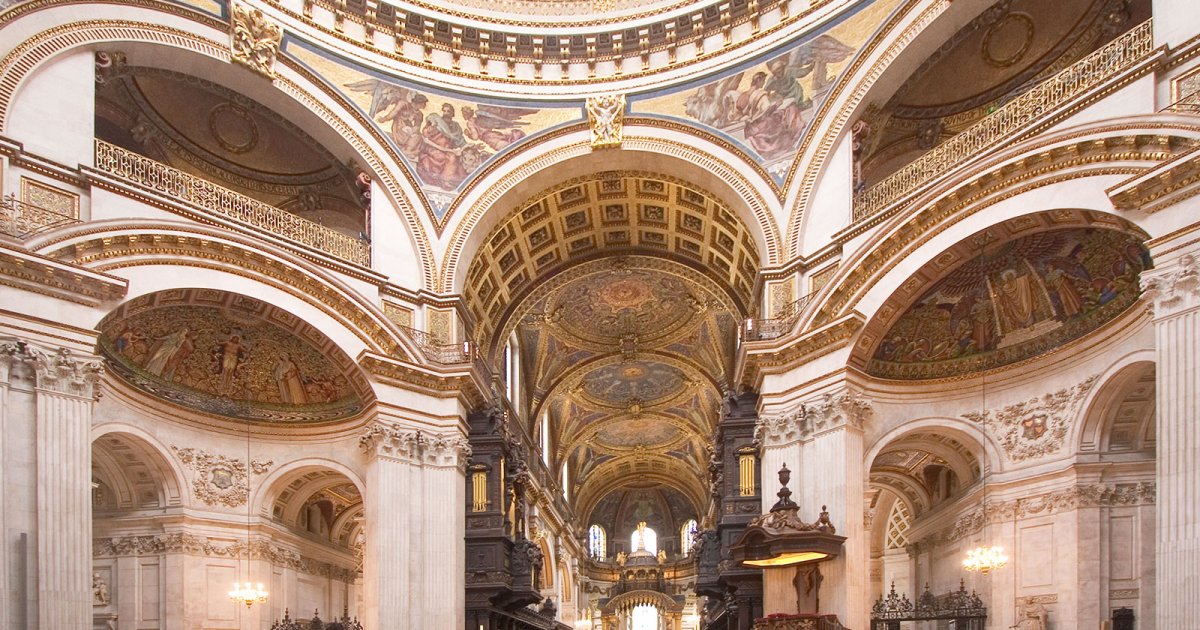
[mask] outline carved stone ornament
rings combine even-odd
[[[1144,297],[1151,305],[1156,316],[1160,317],[1180,312],[1187,309],[1200,306],[1200,265],[1193,254],[1186,254],[1180,257],[1176,265],[1160,267],[1142,274],[1141,281]]]
[[[397,425],[378,422],[371,425],[359,439],[360,448],[369,455],[396,460],[416,465],[444,467],[457,467],[463,471],[472,452],[466,437],[455,434],[430,434],[418,430],[412,431],[402,429]]]
[[[92,399],[99,398],[98,381],[104,370],[100,359],[78,357],[65,347],[50,351],[43,350],[25,342],[16,340],[0,340],[0,381],[10,381],[23,378],[33,380],[36,387],[58,393]]]
[[[267,541],[252,541],[249,545],[244,541],[227,544],[216,544],[207,538],[184,532],[175,532],[162,534],[93,539],[93,557],[105,557],[159,555],[169,553],[221,558],[248,558],[268,560],[275,567],[289,568],[303,573],[353,583],[360,575],[356,569],[344,567],[303,556],[296,552]]]
[[[221,455],[215,455],[202,450],[191,448],[182,449],[172,444],[171,449],[176,453],[182,462],[197,473],[192,485],[197,498],[209,505],[220,505],[231,508],[245,505],[248,495],[248,478],[246,466],[242,460]],[[251,464],[251,471],[256,475],[266,474],[274,462],[253,460]]]
[[[231,60],[247,67],[259,74],[272,79],[275,75],[274,66],[283,34],[282,28],[266,18],[262,11],[236,2],[232,8],[231,53]]]
[[[1156,484],[1152,482],[1136,483],[1098,484],[1079,485],[1005,502],[991,502],[960,517],[948,528],[909,545],[907,549],[910,555],[914,556],[939,546],[977,534],[988,524],[1011,523],[1015,520],[1051,515],[1083,508],[1154,505],[1156,501]]]
[[[111,598],[109,590],[109,586],[100,573],[96,572],[92,577],[93,601],[93,606],[108,606],[111,602]]]
[[[989,410],[964,414],[964,418],[983,426],[994,436],[1003,448],[1010,461],[1017,462],[1049,455],[1059,451],[1069,430],[1070,423],[1076,415],[1079,405],[1098,379],[1098,375],[1093,375],[1078,385],[1008,406],[996,411]]]
[[[823,393],[819,398],[803,403],[791,412],[777,416],[763,416],[757,420],[755,430],[755,442],[759,447],[780,446],[807,439],[822,432],[842,426],[849,426],[860,430],[873,413],[873,407],[871,401],[852,389],[846,388],[839,391]]]
[[[622,144],[623,118],[626,101],[624,94],[609,94],[587,98],[586,104],[591,132],[591,145],[593,149],[610,148],[618,147]]]

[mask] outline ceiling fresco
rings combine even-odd
[[[705,297],[693,295],[686,282],[678,278],[648,270],[614,269],[608,272],[585,277],[559,290],[547,304],[546,310],[565,338],[582,347],[594,347],[599,344],[609,347],[624,340],[635,340],[640,344],[654,343],[665,338],[672,338],[695,327],[706,309]]]
[[[369,396],[369,387],[351,360],[324,335],[294,315],[253,298],[214,290],[184,289],[155,293],[132,300],[109,315],[101,324],[100,349],[113,373],[151,395],[201,412],[245,420],[276,423],[310,423],[336,420],[359,414]]]
[[[619,363],[599,368],[588,372],[581,381],[582,393],[602,405],[621,408],[626,408],[632,405],[650,404],[677,395],[685,382],[686,376],[680,369],[666,364],[643,359],[633,359]]]
[[[1072,228],[1028,234],[998,245],[990,244],[930,287],[900,315],[881,338],[866,369],[871,375],[892,379],[920,379],[948,377],[971,371],[1003,366],[1042,354],[1091,332],[1129,308],[1140,297],[1138,275],[1151,264],[1139,237],[1111,229]]]
[[[389,141],[413,174],[430,203],[436,223],[442,224],[449,206],[464,183],[490,161],[527,138],[568,123],[584,120],[584,102],[578,101],[534,104],[486,99],[438,90],[378,73],[304,42],[287,37],[280,50],[307,67],[361,111]]]
[[[810,32],[794,44],[774,53],[770,58],[742,65],[720,76],[667,91],[630,97],[629,109],[632,114],[668,117],[707,128],[733,141],[764,167],[780,185],[785,181],[803,136],[821,103],[829,94],[839,74],[898,4],[900,0],[878,0],[862,3],[830,24]]]

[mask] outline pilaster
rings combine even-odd
[[[1200,414],[1200,264],[1196,260],[1200,247],[1192,244],[1171,261],[1156,260],[1158,266],[1142,275],[1143,294],[1153,310],[1156,349],[1157,473],[1158,498],[1156,568],[1156,615],[1158,628],[1180,628],[1189,625],[1200,615],[1200,582],[1194,574],[1200,563],[1200,426],[1196,423]]]
[[[366,627],[452,628],[463,627],[465,576],[464,532],[465,468],[471,450],[464,436],[455,432],[435,433],[407,428],[397,423],[378,420],[368,427],[358,441],[368,460],[366,477],[364,574]]]

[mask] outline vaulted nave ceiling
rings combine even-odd
[[[568,181],[519,204],[488,236],[468,271],[466,302],[474,320],[476,338],[495,363],[501,364],[504,350],[514,343],[520,353],[520,403],[535,435],[543,416],[549,421],[550,469],[557,474],[566,465],[573,490],[570,494],[582,516],[610,492],[658,483],[676,488],[700,514],[705,500],[706,452],[724,393],[729,389],[736,349],[738,322],[749,313],[759,253],[750,232],[725,203],[695,185],[655,173],[603,172]]]

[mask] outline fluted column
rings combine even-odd
[[[1200,410],[1200,266],[1195,258],[1200,252],[1194,250],[1168,261],[1156,260],[1157,267],[1142,275],[1143,295],[1151,303],[1156,338],[1157,478],[1158,506],[1157,533],[1156,620],[1159,629],[1187,627],[1200,617],[1200,580],[1196,576],[1196,567],[1200,566]]]
[[[395,423],[376,421],[360,439],[360,445],[369,459],[366,476],[364,573],[366,627],[455,628],[464,626],[465,556],[463,534],[465,527],[465,464],[471,452],[465,437],[457,433],[436,434],[408,429]]]
[[[867,628],[869,547],[864,525],[863,426],[872,414],[872,404],[847,383],[823,392],[782,416],[761,418],[756,428],[756,439],[762,453],[763,471],[776,470],[785,463],[794,470],[792,484],[802,517],[816,520],[823,506],[827,507],[838,534],[847,537],[841,556],[820,566],[824,579],[820,593],[822,612],[836,613],[843,624],[852,628]],[[780,583],[781,577],[768,575],[764,600],[795,595],[793,590]],[[774,492],[764,475],[764,511],[769,509]],[[787,602],[764,601],[764,610],[784,611],[789,607]]]

